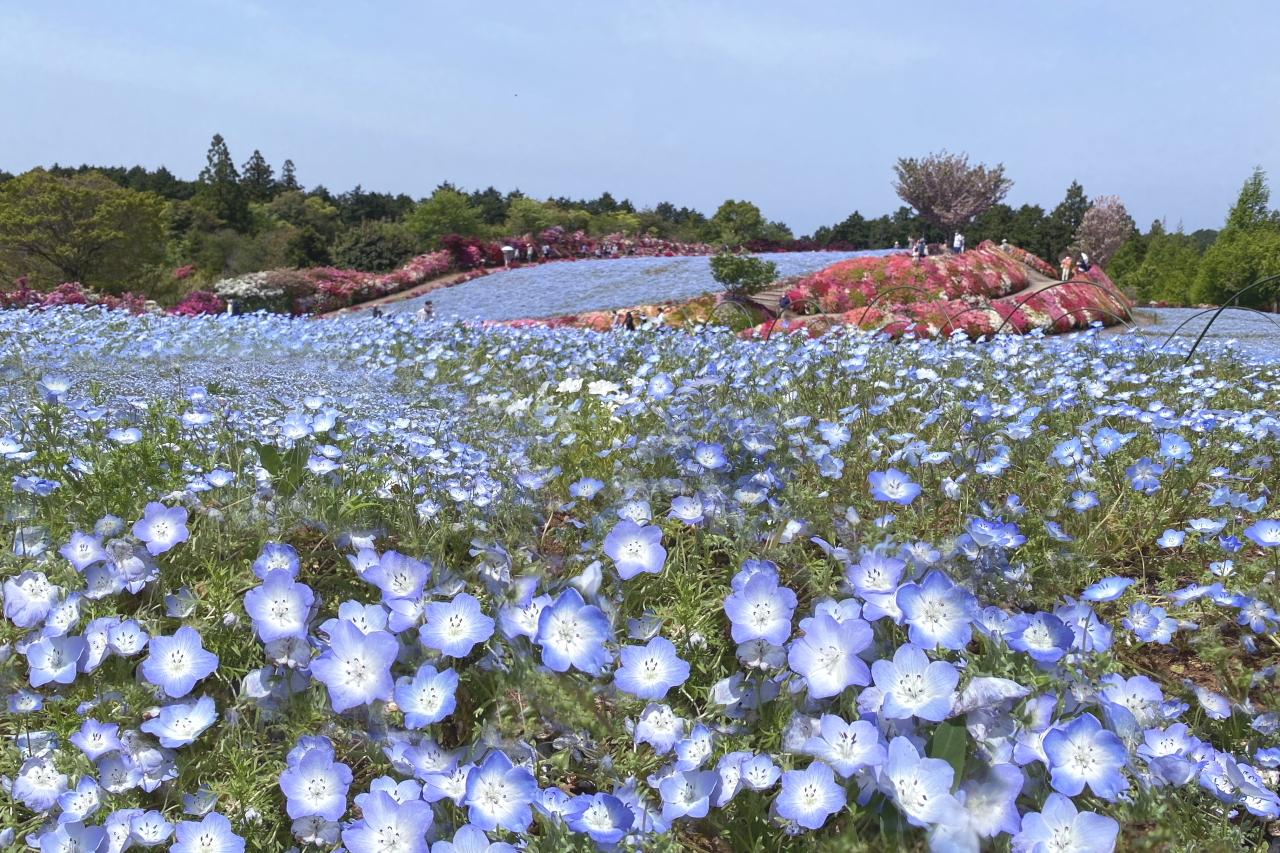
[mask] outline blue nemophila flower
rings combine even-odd
[[[166,552],[176,545],[187,540],[189,536],[187,527],[188,511],[183,507],[170,508],[158,502],[152,502],[145,505],[143,518],[135,523],[132,529],[133,535],[144,543],[148,552],[153,556]]]
[[[102,826],[86,826],[84,823],[67,818],[66,821],[61,821],[39,836],[39,848],[42,853],[62,853],[62,851],[103,851],[107,849],[108,839],[106,831]]]
[[[677,770],[686,771],[700,768],[710,757],[714,749],[714,736],[710,728],[700,723],[693,727],[688,736],[677,742],[674,748],[676,759],[674,765]]]
[[[959,823],[965,819],[961,805],[951,793],[954,771],[949,763],[941,759],[922,757],[913,743],[905,737],[892,738],[888,746],[886,760],[880,775],[880,784],[910,824],[924,828],[932,824]]]
[[[586,604],[578,591],[572,587],[564,589],[554,602],[543,609],[539,617],[539,625],[535,643],[541,647],[543,664],[555,672],[565,672],[572,666],[592,675],[599,675],[611,655],[604,644],[612,641],[613,633],[609,619],[598,607]]]
[[[872,643],[873,635],[870,625],[862,619],[852,619],[839,622],[827,614],[803,619],[800,624],[803,635],[791,643],[788,654],[788,661],[791,669],[804,677],[810,695],[814,698],[826,698],[837,695],[848,687],[867,685],[870,680],[870,670],[858,655]]]
[[[1112,801],[1129,786],[1122,772],[1128,760],[1127,750],[1117,734],[1104,729],[1096,717],[1086,713],[1066,724],[1060,724],[1046,732],[1043,745],[1051,775],[1051,783],[1054,789],[1069,796],[1079,795],[1087,785],[1095,795]]]
[[[767,754],[762,753],[744,759],[739,766],[739,773],[742,784],[754,791],[762,791],[771,788],[780,777],[782,771]]]
[[[717,792],[720,780],[719,773],[694,769],[684,771],[674,770],[663,778],[656,786],[662,799],[662,818],[666,821],[673,821],[683,817],[702,818],[708,814],[711,800]]]
[[[156,686],[166,695],[173,698],[181,698],[191,691],[197,682],[208,676],[217,669],[219,660],[217,655],[204,649],[199,632],[193,627],[183,625],[171,636],[157,635],[150,640],[148,657],[142,662],[140,670],[146,681]]]
[[[569,492],[572,497],[589,500],[593,498],[604,488],[605,484],[600,480],[588,477],[584,477],[572,484],[569,489]]]
[[[42,622],[48,613],[61,598],[63,589],[51,583],[43,573],[34,571],[25,571],[15,577],[6,578],[3,585],[4,616],[16,626],[25,629],[34,628]]]
[[[687,680],[690,672],[690,665],[678,656],[674,644],[661,636],[652,638],[646,646],[622,646],[619,651],[620,665],[614,676],[616,686],[621,690],[641,698],[659,700],[665,697],[669,690],[682,684]]]
[[[1126,469],[1126,475],[1129,479],[1132,488],[1146,494],[1152,494],[1160,488],[1160,478],[1164,473],[1164,467],[1154,462],[1149,457],[1142,457]]]
[[[392,699],[393,685],[390,669],[399,652],[399,644],[394,636],[384,631],[375,631],[365,634],[349,622],[339,620],[330,633],[329,646],[311,665],[313,676],[327,687],[331,704],[334,710],[339,712],[378,700],[386,701]]]
[[[51,808],[68,788],[68,776],[57,769],[51,754],[42,754],[25,759],[13,781],[11,792],[12,798],[35,812],[43,812]]]
[[[84,572],[89,566],[108,560],[108,554],[97,537],[77,531],[71,535],[69,542],[60,548],[59,553],[70,562],[77,572]]]
[[[1023,771],[1011,764],[996,764],[989,767],[983,777],[966,780],[955,795],[963,808],[964,820],[956,823],[936,825],[929,836],[930,849],[934,851],[976,851],[981,849],[981,840],[994,838],[1002,834],[1012,835],[1020,831],[1021,819],[1016,802],[1025,782]]]
[[[363,575],[364,579],[381,590],[384,603],[398,598],[416,600],[420,597],[430,576],[430,569],[425,563],[394,551],[389,551],[381,555],[377,562],[368,568]]]
[[[67,791],[59,796],[57,803],[60,810],[59,822],[83,821],[96,812],[102,803],[101,790],[96,780],[86,775],[80,779],[75,788]]]
[[[1112,631],[1106,623],[1102,622],[1089,604],[1083,601],[1079,601],[1066,604],[1055,609],[1054,613],[1073,633],[1072,649],[1076,651],[1088,653],[1103,653],[1110,649],[1112,642]]]
[[[103,723],[91,718],[86,718],[79,730],[71,735],[68,740],[80,749],[83,754],[91,761],[95,761],[107,753],[122,748],[119,738],[119,725],[112,723]]]
[[[1120,826],[1114,819],[1091,812],[1079,812],[1071,799],[1058,793],[1050,793],[1040,811],[1023,814],[1020,831],[1012,840],[1012,849],[1018,853],[1035,853],[1039,851],[1062,851],[1066,853],[1112,853]]]
[[[106,636],[108,648],[112,653],[125,657],[129,657],[142,652],[148,645],[150,638],[148,634],[136,620],[130,619],[124,619],[107,627]]]
[[[286,798],[286,813],[293,819],[309,816],[318,816],[331,821],[341,820],[347,809],[347,795],[353,774],[347,765],[335,761],[332,754],[323,749],[309,749],[297,762],[292,762],[280,776],[279,785]]]
[[[735,642],[740,643],[760,639],[777,646],[783,645],[790,638],[792,627],[791,619],[796,605],[796,594],[788,588],[779,586],[776,577],[766,573],[754,573],[738,588],[725,599],[724,609],[732,624],[731,633]]]
[[[1162,645],[1170,643],[1178,627],[1177,619],[1170,618],[1162,607],[1154,607],[1142,601],[1136,601],[1130,607],[1127,615],[1122,621],[1122,625],[1133,633],[1136,638],[1144,642],[1154,642]]]
[[[910,505],[921,492],[921,487],[907,475],[895,468],[890,468],[885,472],[871,472],[868,477],[873,499],[879,501],[905,505]]]
[[[880,766],[886,758],[885,747],[877,728],[870,721],[858,720],[850,723],[833,714],[824,714],[819,724],[819,733],[809,738],[804,746],[804,751],[828,764],[840,777],[847,778],[862,770]]]
[[[71,684],[76,678],[79,665],[88,652],[88,645],[82,636],[44,636],[27,646],[26,653],[29,669],[29,680],[32,687],[40,687],[48,683]]]
[[[703,468],[709,470],[719,470],[728,466],[728,458],[723,447],[717,443],[699,442],[695,446],[692,456],[694,461]]]
[[[671,751],[684,736],[686,729],[686,721],[676,715],[670,706],[650,703],[641,714],[634,728],[635,743],[648,743],[660,755]]]
[[[128,821],[128,837],[130,842],[145,847],[154,847],[166,841],[173,835],[174,825],[167,820],[161,812],[155,810],[139,811],[130,815]]]
[[[455,658],[465,658],[477,644],[485,642],[492,636],[495,624],[494,620],[483,612],[477,599],[466,593],[460,593],[451,600],[443,602],[434,601],[427,603],[424,609],[425,623],[418,629],[419,637],[424,646]]]
[[[288,573],[290,577],[296,577],[300,569],[300,559],[297,550],[288,544],[269,542],[263,546],[262,550],[252,565],[253,573],[264,580],[271,571],[283,571]]]
[[[1128,587],[1135,583],[1134,579],[1115,576],[1102,579],[1081,592],[1081,597],[1087,601],[1100,602],[1112,601],[1120,597]]]
[[[782,774],[781,789],[775,801],[778,815],[807,829],[814,830],[821,828],[831,816],[842,810],[847,803],[847,796],[843,786],[836,782],[832,768],[821,761],[814,761],[806,769],[788,771]]]
[[[453,668],[440,671],[428,664],[422,664],[412,678],[404,676],[397,679],[394,691],[395,702],[405,714],[405,727],[412,729],[419,729],[443,720],[456,709],[456,694],[459,678]]]
[[[597,793],[592,795],[583,794],[573,798],[564,813],[564,820],[573,831],[585,834],[600,845],[614,845],[628,833],[634,822],[634,814],[618,797],[605,793]]]
[[[167,748],[180,748],[188,745],[217,720],[218,716],[214,700],[207,696],[203,696],[193,703],[177,703],[162,707],[156,717],[146,721],[140,727],[142,731],[155,735],[162,745]]]
[[[386,853],[390,849],[399,853],[428,853],[429,847],[425,837],[435,816],[429,803],[419,800],[399,803],[387,793],[380,791],[373,794],[363,802],[361,819],[344,829],[341,835],[342,841],[350,853]]]
[[[941,572],[932,571],[919,583],[906,584],[897,592],[896,601],[909,628],[910,641],[925,649],[943,648],[962,650],[972,638],[972,622],[977,610],[976,600],[969,591],[955,584]]]
[[[663,531],[657,526],[639,524],[629,518],[618,522],[604,540],[604,553],[612,559],[621,578],[626,581],[641,573],[657,574],[662,571],[667,553],[661,543]]]
[[[1022,616],[1016,620],[1018,624],[1006,633],[1006,641],[1011,648],[1024,653],[1040,663],[1055,663],[1063,658],[1072,645],[1074,637],[1072,630],[1055,615],[1045,612],[1038,612],[1028,617]]]
[[[516,853],[516,848],[505,842],[491,842],[483,831],[475,826],[465,825],[458,828],[451,840],[438,840],[431,847],[431,853]]]
[[[211,812],[198,822],[190,821],[179,822],[175,829],[175,840],[170,849],[170,853],[243,853],[245,846],[244,839],[235,833],[229,820],[224,816],[216,812]]]
[[[1156,541],[1157,545],[1165,549],[1171,549],[1179,547],[1184,544],[1186,536],[1184,532],[1171,529],[1166,529]]]
[[[1161,436],[1159,454],[1163,458],[1171,461],[1180,462],[1190,461],[1192,454],[1191,446],[1186,440],[1176,433],[1168,433]]]
[[[1280,547],[1280,519],[1263,519],[1255,522],[1244,530],[1244,535],[1260,547],[1273,548]]]
[[[525,832],[532,820],[532,803],[540,792],[535,777],[527,768],[514,765],[502,750],[493,750],[483,762],[468,774],[463,804],[468,810],[468,818],[473,825],[485,830],[493,830],[500,827],[515,832]]]
[[[245,594],[244,605],[246,611],[253,621],[254,629],[264,643],[289,637],[306,638],[308,620],[314,601],[314,594],[308,585],[296,582],[288,571],[283,569],[272,569],[265,574],[262,585],[250,590]]]
[[[1097,493],[1093,491],[1086,491],[1076,490],[1072,495],[1068,502],[1068,506],[1078,513],[1083,513],[1098,506],[1100,502]]]
[[[698,496],[694,496],[678,496],[672,499],[671,505],[668,515],[689,525],[699,525],[705,520],[703,500]]]
[[[884,695],[880,713],[888,719],[907,719],[914,717],[939,723],[949,716],[955,696],[955,690],[960,674],[953,665],[944,661],[930,661],[924,651],[909,642],[897,648],[892,661],[876,660],[871,669],[875,684]]]
[[[1179,786],[1185,785],[1195,778],[1199,763],[1191,759],[1191,754],[1204,746],[1203,742],[1192,736],[1187,724],[1177,723],[1163,729],[1153,728],[1143,731],[1143,743],[1137,748],[1137,754],[1146,760],[1149,769],[1160,783]]]

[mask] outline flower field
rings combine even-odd
[[[1188,365],[1134,337],[1010,335],[985,342],[848,334],[744,341],[723,330],[602,334],[580,329],[254,316],[156,316],[75,306],[0,313],[0,463],[6,488],[0,632],[0,848],[52,851],[350,851],[354,853],[631,849],[662,851],[950,851],[1265,850],[1279,811],[1280,514],[1274,504],[1280,443],[1280,366],[1205,346]]]

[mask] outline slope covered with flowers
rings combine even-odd
[[[318,851],[597,850],[1261,850],[1279,813],[1280,717],[1275,662],[1280,525],[1272,496],[1280,447],[1280,369],[1214,350],[1184,365],[1129,338],[898,341],[858,333],[746,343],[727,333],[597,335],[570,329],[488,328],[397,319],[318,323],[283,317],[137,317],[93,308],[0,313],[0,470],[5,482],[0,741],[0,846],[30,843],[43,850]]]

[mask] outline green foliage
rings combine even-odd
[[[555,217],[556,208],[552,206],[527,197],[521,197],[512,200],[509,205],[504,228],[505,233],[515,235],[535,235],[554,224],[558,224]],[[589,220],[589,215],[581,218],[573,227],[583,227]]]
[[[711,258],[710,265],[714,279],[731,293],[739,295],[750,295],[759,292],[767,287],[778,277],[776,264],[751,255],[722,252]]]
[[[1142,246],[1129,247],[1136,242],[1132,239],[1116,254],[1121,266],[1118,271],[1114,262],[1111,269],[1115,280],[1121,287],[1136,293],[1141,300],[1165,302],[1175,305],[1189,305],[1196,299],[1193,290],[1201,258],[1195,241],[1181,232],[1167,233],[1162,228],[1145,238],[1137,238]],[[1125,268],[1140,251],[1142,259],[1130,268]],[[1121,256],[1127,249],[1128,258]]]
[[[367,222],[344,233],[335,244],[333,250],[333,261],[338,267],[371,272],[385,272],[397,268],[416,253],[416,242],[407,228],[400,224],[387,222]]]
[[[332,261],[328,241],[311,225],[295,231],[285,245],[285,259],[288,265],[300,268],[329,265]]]
[[[246,230],[250,222],[248,198],[225,141],[219,134],[215,134],[208,149],[206,166],[199,175],[200,186],[195,197],[198,204],[204,207],[223,224],[238,230]]]
[[[1068,188],[1063,201],[1058,204],[1049,215],[1045,228],[1046,241],[1044,247],[1046,254],[1041,256],[1053,264],[1070,249],[1073,239],[1091,206],[1090,202],[1079,182],[1073,181]]]
[[[768,225],[759,208],[751,202],[729,199],[722,203],[710,220],[709,227],[716,241],[727,246],[736,246],[752,241],[766,238]]]
[[[407,227],[425,248],[438,248],[442,237],[452,234],[474,236],[482,233],[484,227],[480,212],[472,206],[466,196],[451,188],[442,187],[437,189],[430,197],[422,201],[411,211],[406,220]]]
[[[1280,282],[1269,282],[1259,287],[1251,287],[1258,281],[1280,273],[1280,213],[1269,209],[1270,195],[1265,173],[1259,166],[1246,180],[1237,199],[1228,214],[1226,226],[1203,256],[1194,288],[1194,301],[1218,304],[1232,303],[1247,306],[1268,306],[1280,310]]]
[[[255,149],[249,160],[242,166],[241,182],[247,199],[251,202],[264,202],[270,200],[277,188],[272,167],[267,162],[259,150]]]
[[[123,189],[96,172],[68,177],[58,177],[38,168],[0,185],[0,273],[9,278],[27,274],[36,286],[52,287],[69,280],[106,292],[123,292],[149,268],[164,260],[163,201],[155,195]]]

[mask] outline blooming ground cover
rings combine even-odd
[[[1273,500],[1280,439],[1280,368],[1212,347],[1185,365],[1134,337],[889,340],[865,334],[743,342],[726,332],[601,334],[571,329],[495,328],[404,320],[311,322],[283,317],[158,317],[75,307],[0,314],[0,465],[5,481],[0,741],[0,843],[59,850],[283,851],[646,850],[1262,850],[1279,811],[1280,711],[1276,687],[1280,526]]]

